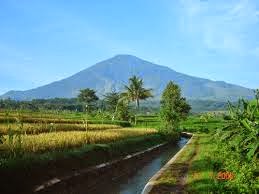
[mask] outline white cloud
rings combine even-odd
[[[258,12],[255,5],[254,1],[245,0],[237,2],[231,3],[228,1],[217,1],[217,3],[209,1],[187,0],[189,1],[181,1],[183,12],[182,18],[183,24],[182,22],[183,31],[188,33],[191,37],[195,36],[201,43],[203,45],[209,49],[217,50],[223,52],[233,52],[239,54],[244,54],[248,50],[257,46],[255,42],[247,42],[248,39],[252,39],[257,37],[256,32],[253,32],[253,28],[258,27]]]

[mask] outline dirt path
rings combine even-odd
[[[181,173],[179,175],[179,179],[176,184],[174,193],[181,194],[181,193],[185,193],[185,188],[187,179],[187,175],[191,164],[198,151],[199,147],[196,143],[195,145],[195,149],[194,152],[191,156],[189,160],[184,164],[183,165],[181,169]]]
[[[179,161],[177,161],[170,166],[166,173],[168,175],[162,175],[165,176],[172,177],[174,180],[175,178],[175,184],[170,184],[162,183],[154,186],[154,187],[150,193],[151,194],[178,194],[187,193],[186,188],[187,175],[191,164],[197,153],[198,153],[199,145],[197,144],[198,137],[196,137],[197,139],[192,142],[193,145],[194,143],[194,149],[190,155],[189,154],[188,159],[183,162]],[[179,159],[181,156],[180,154],[180,156]]]

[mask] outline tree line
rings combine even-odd
[[[67,110],[85,112],[88,114],[94,113],[98,113],[106,111],[110,113],[112,119],[123,120],[129,121],[140,109],[140,101],[153,97],[153,90],[150,88],[145,88],[143,79],[133,75],[129,80],[128,84],[124,86],[124,90],[121,92],[114,90],[105,94],[101,100],[97,95],[96,91],[90,88],[87,88],[80,90],[78,97],[70,99],[61,98],[49,99],[37,99],[30,101],[17,101],[9,99],[4,100],[0,100],[0,108],[3,109],[9,108],[14,109],[20,109],[39,110],[43,109],[58,110]],[[170,81],[166,87],[162,95],[160,105],[160,115],[163,122],[163,128],[174,129],[178,126],[181,120],[186,118],[191,108],[186,99],[181,96],[181,90],[179,86],[171,81]]]

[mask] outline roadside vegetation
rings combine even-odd
[[[168,193],[172,191],[177,191],[189,193],[258,193],[259,189],[259,159],[258,155],[259,151],[259,130],[258,126],[259,116],[259,93],[257,89],[255,95],[256,99],[252,101],[241,100],[234,105],[229,102],[228,109],[228,113],[213,113],[199,114],[195,116],[191,116],[185,121],[181,123],[181,130],[185,131],[189,131],[194,134],[192,141],[164,174],[157,180],[156,184],[151,193]]]

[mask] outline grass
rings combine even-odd
[[[191,161],[187,175],[186,183],[185,183],[187,187],[187,192],[191,193],[204,192],[208,193],[214,191],[215,191],[215,182],[217,181],[216,176],[218,172],[214,172],[213,161],[213,150],[214,150],[216,146],[209,135],[201,134],[197,136],[199,138],[197,143],[198,147],[196,150],[197,153]]]
[[[228,121],[223,119],[223,117],[221,113],[213,113],[214,116],[205,121],[206,120],[201,119],[201,115],[196,114],[192,116],[190,116],[185,120],[181,122],[180,127],[179,127],[181,131],[192,132],[205,132],[214,131],[225,126],[228,122]],[[137,118],[137,123],[136,127],[140,127],[143,128],[148,127],[159,128],[161,125],[161,121],[158,115],[138,115]]]
[[[231,130],[223,131],[219,134],[217,129],[221,129],[225,126],[230,126],[233,122],[228,115],[218,114],[212,114],[210,113],[199,116],[195,115],[190,117],[185,121],[181,123],[181,130],[193,132],[195,133],[195,138],[192,143],[188,145],[177,159],[158,179],[151,193],[170,193],[174,192],[178,193],[258,193],[255,191],[259,191],[258,160],[258,155],[256,159],[256,151],[258,151],[256,144],[252,144],[253,141],[257,143],[258,135],[255,130],[258,129],[257,121],[253,126],[250,122],[251,127],[249,129],[249,125],[243,125],[244,120],[241,114],[237,116],[242,117],[239,126],[246,127],[245,130],[234,125],[233,128],[237,129],[234,134],[238,134],[232,140],[228,135]],[[252,158],[248,158],[246,154],[251,146],[254,146],[255,156]],[[246,135],[249,130],[253,131],[251,138]],[[244,137],[249,140],[242,141]],[[250,108],[247,112],[247,116],[250,112]],[[252,145],[245,146],[250,143]],[[224,139],[223,137],[228,137]]]
[[[156,180],[156,186],[171,187],[176,187],[176,186],[181,178],[183,172],[182,172],[188,163],[188,161],[190,161],[195,154],[196,150],[196,142],[198,138],[196,137],[195,136],[193,143],[189,144],[188,149],[187,149],[179,155],[179,157],[175,160],[174,165],[172,165],[163,173],[161,177],[158,178],[158,180]]]
[[[157,128],[161,125],[161,121],[159,117],[160,116],[154,115],[138,115],[137,118],[137,122],[136,127],[143,127],[141,128],[150,127]]]
[[[214,146],[211,140],[209,135],[202,134],[194,135],[193,141],[183,151],[175,161],[162,175],[156,182],[156,184],[151,193],[169,193],[173,190],[179,190],[183,192],[192,193],[208,193],[214,191],[215,174],[218,173],[213,171],[212,155],[211,154]]]
[[[205,121],[198,116],[196,114],[195,116],[191,116],[187,118],[188,119],[184,121],[180,124],[180,128],[182,131],[195,132],[204,132],[215,131],[218,129],[223,127],[228,124],[228,121],[224,120],[221,116],[216,116],[218,117],[211,118]]]

